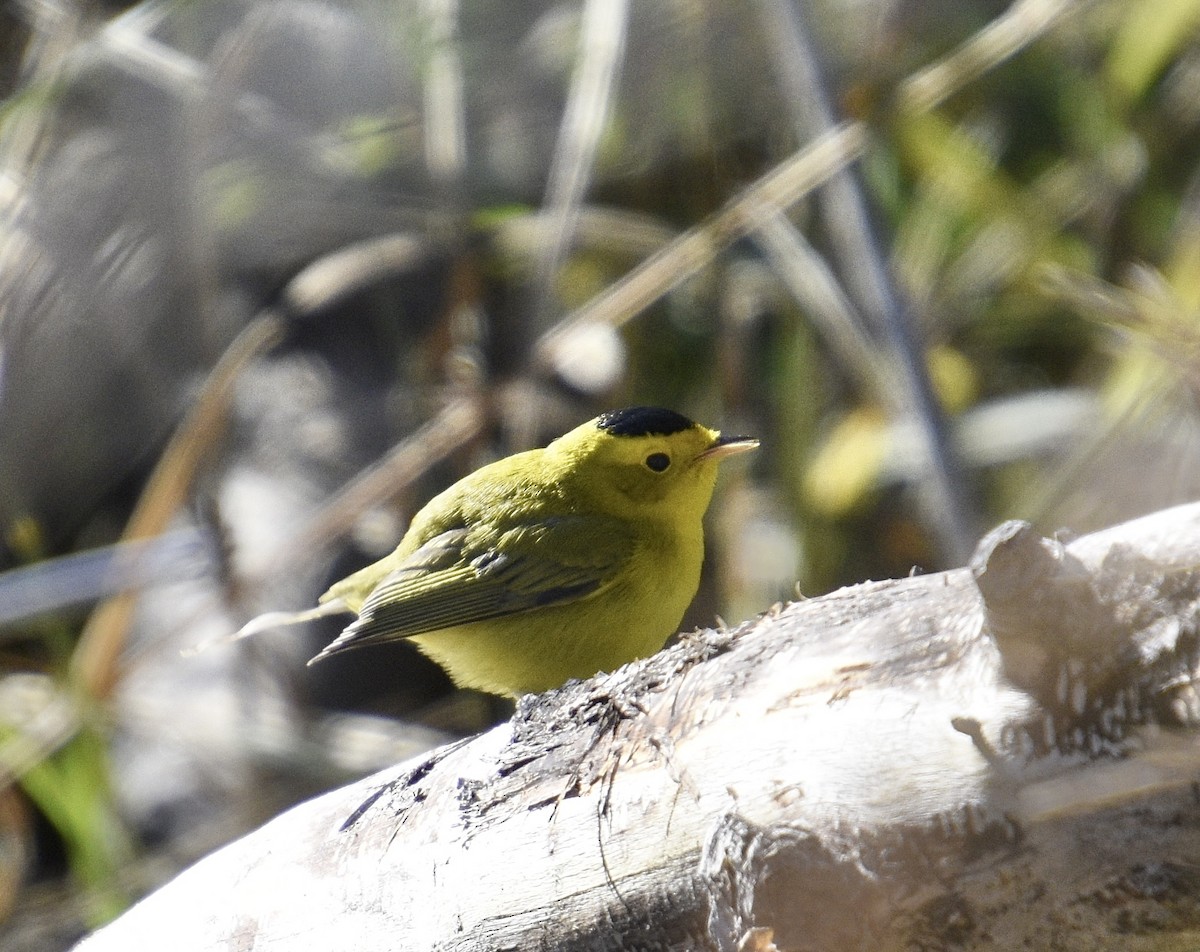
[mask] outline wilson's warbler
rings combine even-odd
[[[756,448],[757,439],[722,436],[669,409],[634,407],[603,414],[542,447],[485,465],[435,497],[417,513],[398,547],[388,556],[334,584],[310,612],[260,615],[238,634],[339,612],[353,612],[359,617],[309,663],[349,649],[407,638],[448,671],[457,684],[511,697],[546,690],[656,652],[676,628],[697,590],[704,552],[702,518],[711,499],[720,459]]]

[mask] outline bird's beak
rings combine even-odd
[[[755,438],[746,436],[720,436],[713,445],[699,454],[696,460],[717,460],[756,449],[759,445],[759,440]]]

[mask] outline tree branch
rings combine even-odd
[[[1200,505],[1190,504],[1060,546],[1010,522],[983,540],[969,569],[856,586],[779,609],[732,631],[700,631],[645,662],[521,702],[513,721],[304,804],[199,863],[78,947],[83,952],[161,947],[179,950],[652,949],[1050,948],[1064,929],[1078,948],[1135,950],[1130,920],[1146,934],[1189,927],[1170,903],[1199,894],[1200,814],[1192,788],[1200,760],[1195,738]]]

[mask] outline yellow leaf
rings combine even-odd
[[[883,414],[875,407],[859,407],[847,414],[824,440],[805,475],[804,484],[805,495],[816,509],[829,516],[842,515],[857,506],[876,482],[889,447],[889,426]]]

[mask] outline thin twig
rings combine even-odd
[[[873,343],[877,388],[886,389],[895,416],[914,423],[915,444],[924,462],[918,497],[926,522],[932,527],[943,561],[954,566],[966,560],[978,531],[973,504],[965,489],[961,463],[947,437],[945,421],[925,367],[924,349],[913,327],[913,316],[891,276],[885,254],[873,228],[861,186],[849,168],[834,176],[815,198],[848,299],[855,307],[848,312],[835,311],[829,317],[857,318],[859,334]],[[775,59],[800,138],[818,135],[835,125],[834,112],[822,73],[819,51],[809,39],[804,17],[798,8],[782,0],[760,0],[759,5],[775,50]],[[791,227],[781,211],[766,212],[759,236],[767,229],[774,233],[774,250],[799,250],[797,241],[779,243],[783,229]]]
[[[535,317],[544,316],[550,301],[555,276],[570,243],[580,212],[581,204],[591,178],[602,134],[611,109],[611,102],[624,50],[628,16],[628,0],[589,0],[585,5],[579,41],[578,64],[571,85],[547,185],[544,209],[552,223],[551,239],[542,246],[535,272]]]
[[[431,467],[476,437],[482,430],[486,417],[478,401],[470,398],[459,398],[449,403],[429,422],[398,444],[384,457],[350,482],[280,549],[279,560],[272,560],[272,575],[283,573],[291,560],[311,560],[313,554],[349,532],[362,512],[404,492]]]
[[[641,264],[546,333],[535,345],[534,361],[553,366],[560,348],[568,348],[577,328],[596,321],[620,328],[672,289],[713,261],[722,250],[757,227],[753,213],[761,206],[787,208],[863,153],[868,138],[863,122],[843,122],[764,175],[718,213],[680,235],[673,243]]]
[[[653,255],[542,336],[534,347],[535,362],[552,365],[558,348],[568,347],[574,331],[584,323],[601,322],[620,328],[675,287],[712,262],[722,250],[759,227],[755,215],[763,207],[784,211],[863,155],[869,138],[865,122],[850,120],[834,125],[759,179],[717,213],[679,236],[672,244]],[[1005,13],[945,57],[914,74],[899,85],[899,100],[905,107],[927,112],[1043,35],[1066,15],[1080,10],[1088,0],[1019,0]]]
[[[435,182],[452,183],[459,181],[467,162],[467,139],[464,97],[464,76],[458,36],[458,0],[426,0],[424,5],[429,33],[429,59],[427,63],[425,91],[426,164]]]
[[[269,313],[252,321],[235,339],[210,374],[196,404],[173,435],[145,487],[121,538],[123,542],[159,535],[187,499],[194,477],[224,434],[236,380],[248,364],[282,337],[282,321]],[[107,698],[118,679],[118,662],[135,606],[136,596],[126,590],[101,604],[89,617],[71,661],[72,674],[76,684],[90,697]]]
[[[1088,0],[1017,0],[1005,12],[993,20],[948,55],[911,75],[901,83],[898,98],[901,107],[918,112],[931,111],[955,93],[984,75],[1044,34],[1063,17],[1082,8]]]

